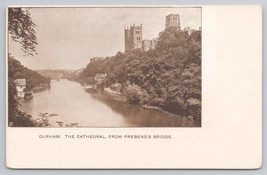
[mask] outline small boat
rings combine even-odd
[[[24,99],[29,99],[33,98],[33,92],[31,91],[26,91],[24,97]]]

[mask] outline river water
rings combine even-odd
[[[64,79],[58,81],[52,80],[50,89],[40,92],[34,93],[34,97],[31,99],[21,101],[21,110],[33,116],[33,118],[38,118],[39,113],[57,114],[57,116],[50,117],[49,122],[53,127],[59,127],[56,121],[64,122],[64,124],[77,123],[81,127],[132,127],[136,126],[141,127],[192,127],[196,126],[192,120],[169,113],[160,109],[146,108],[142,106],[127,104],[110,98],[103,95],[95,95],[87,93],[82,86],[78,83]]]

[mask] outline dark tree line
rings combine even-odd
[[[20,62],[13,57],[14,56],[9,55],[8,60],[8,78],[10,81],[14,81],[16,79],[26,79],[26,90],[31,90],[35,87],[41,86],[43,84],[50,84],[50,79],[43,76],[39,74],[39,73],[28,68],[23,66]]]
[[[83,80],[91,80],[98,73],[107,73],[107,78],[104,83],[107,87],[114,83],[122,83],[122,87],[121,91],[127,98],[130,103],[141,104],[147,104],[161,107],[169,111],[185,116],[192,116],[199,121],[201,117],[201,32],[199,31],[194,32],[190,35],[185,32],[178,31],[174,28],[167,28],[159,34],[159,40],[156,48],[147,52],[142,52],[138,49],[130,52],[122,53],[118,52],[115,56],[102,59],[99,59],[88,64],[78,79]]]

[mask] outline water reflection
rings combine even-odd
[[[85,127],[132,127],[136,126],[143,127],[187,127],[196,126],[193,121],[186,118],[171,114],[160,109],[155,109],[145,108],[141,106],[128,104],[108,98],[102,95],[92,95],[86,92],[80,84],[78,83],[66,80],[51,81],[51,88],[45,91],[35,93],[33,99],[21,101],[21,110],[31,115],[35,118],[41,113],[58,114],[50,119],[51,126],[60,126],[56,123],[59,121],[66,123],[64,124],[76,123],[80,126]]]
[[[98,100],[106,104],[115,112],[122,115],[127,123],[128,123],[134,126],[149,127],[192,127],[196,126],[193,121],[185,117],[183,117],[163,111],[162,109],[154,109],[143,107],[138,105],[134,105],[128,104],[109,98],[102,95],[92,95],[93,98]]]

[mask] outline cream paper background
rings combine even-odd
[[[202,6],[202,127],[196,128],[11,128],[7,127],[6,150],[6,165],[10,168],[207,168],[250,169],[259,168],[262,163],[262,10],[260,6]],[[63,136],[67,134],[76,134],[132,135],[163,134],[172,135],[173,139],[131,139],[107,139],[103,140],[95,139],[38,139],[40,135],[59,134]]]

